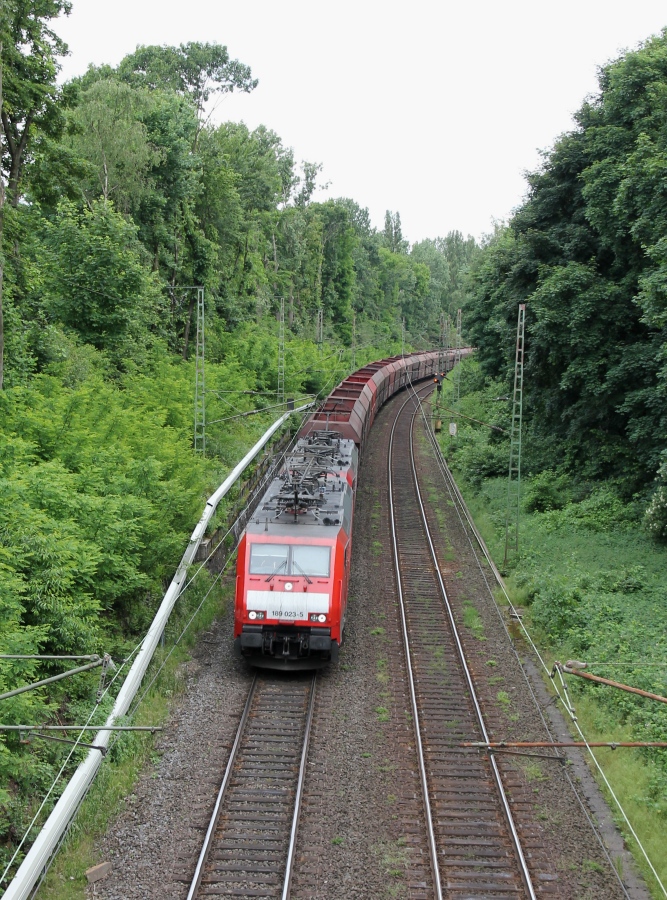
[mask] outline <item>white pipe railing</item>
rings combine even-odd
[[[246,468],[292,414],[305,411],[314,404],[308,403],[284,414],[272,425],[233,470],[207,502],[202,517],[193,532],[189,543],[176,572],[115,701],[104,727],[97,734],[94,742],[97,747],[107,747],[112,733],[109,729],[117,719],[126,714],[137,692],[176,602],[207,527],[219,503]],[[3,896],[5,900],[27,900],[84,797],[101,764],[103,752],[93,748],[79,765]]]

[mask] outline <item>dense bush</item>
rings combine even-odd
[[[524,496],[524,507],[527,512],[542,512],[554,509],[562,509],[568,502],[570,478],[564,474],[559,475],[552,470],[548,469],[534,476],[528,480]]]

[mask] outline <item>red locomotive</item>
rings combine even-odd
[[[356,371],[338,385],[317,412],[310,416],[299,432],[297,442],[278,475],[260,501],[238,546],[234,634],[236,651],[255,666],[285,669],[311,669],[335,660],[344,635],[350,567],[353,516],[359,454],[378,410],[398,390],[452,367],[454,354],[450,350],[444,359],[437,351],[381,360]]]

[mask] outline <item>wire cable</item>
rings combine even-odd
[[[29,835],[65,770],[70,760],[86,733],[87,729],[82,729],[66,757],[34,816],[12,856],[0,877],[0,885],[4,882],[10,869],[24,845]],[[85,724],[88,726],[99,708],[99,704],[119,676],[122,670],[142,644],[139,643],[117,669],[102,695],[93,708]]]

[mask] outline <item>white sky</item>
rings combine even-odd
[[[83,73],[90,62],[116,64],[138,44],[177,44],[195,40],[225,43],[231,56],[249,65],[260,83],[254,93],[228,96],[217,111],[218,120],[244,120],[251,128],[263,123],[277,132],[298,158],[324,163],[323,177],[332,183],[327,196],[348,196],[370,209],[373,223],[381,228],[386,208],[401,213],[404,236],[413,242],[457,229],[478,237],[492,229],[492,219],[504,219],[521,201],[526,185],[521,173],[538,165],[538,150],[550,147],[557,136],[572,126],[571,117],[588,93],[595,92],[597,67],[667,26],[667,8],[657,0],[512,0],[442,1],[340,0],[324,3],[313,0],[112,0],[73,0],[72,16],[56,23],[56,30],[70,46],[71,54],[63,63],[63,78]]]

